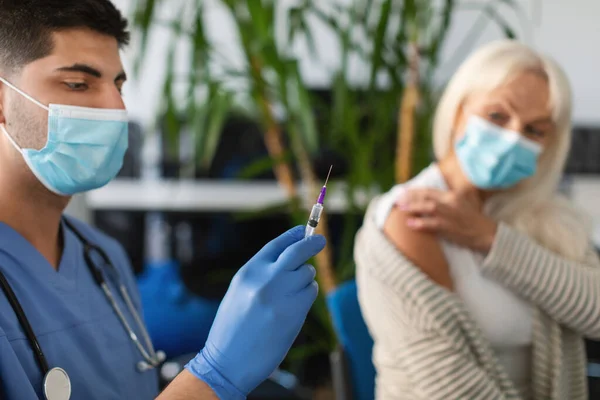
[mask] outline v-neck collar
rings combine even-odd
[[[82,247],[77,238],[66,225],[63,218],[61,225],[60,234],[63,238],[63,250],[57,271],[53,267],[33,245],[19,233],[4,222],[0,222],[0,236],[2,240],[0,243],[0,250],[14,259],[25,272],[44,280],[50,283],[59,290],[68,291],[75,290],[78,272],[78,261],[81,257],[76,256],[82,252]]]

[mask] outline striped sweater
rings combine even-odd
[[[375,343],[373,357],[377,372],[377,400],[522,399],[497,359],[491,346],[469,314],[457,295],[433,283],[422,271],[407,260],[376,226],[373,216],[379,199],[375,198],[370,205],[363,224],[356,237],[354,255],[357,267],[357,280],[361,309]],[[534,400],[587,400],[586,358],[582,336],[600,339],[600,261],[591,246],[587,263],[581,264],[567,260],[543,248],[527,236],[500,222],[494,243],[482,266],[482,272],[518,293],[532,304],[534,319],[531,392]]]

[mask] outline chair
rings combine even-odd
[[[207,337],[220,303],[218,300],[207,299],[190,293],[185,286],[180,276],[178,263],[173,261],[148,263],[144,271],[137,279],[144,316],[149,334],[155,347],[165,352],[168,358],[172,358],[189,353],[196,352],[204,346]]]
[[[372,360],[373,341],[363,320],[358,301],[356,281],[352,280],[344,283],[327,295],[326,299],[333,326],[341,346],[331,357],[333,382],[337,400],[374,400],[375,384],[375,370]]]

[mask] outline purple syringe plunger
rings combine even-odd
[[[320,194],[318,198],[317,203],[323,205],[323,203],[326,193],[327,189],[326,186],[323,186],[320,192]]]

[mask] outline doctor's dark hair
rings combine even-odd
[[[121,48],[129,43],[130,34],[127,29],[127,21],[110,0],[0,0],[0,67],[7,72],[16,72],[26,65],[38,59],[48,56],[53,51],[52,33],[68,29],[87,28],[99,33],[114,37]]]

